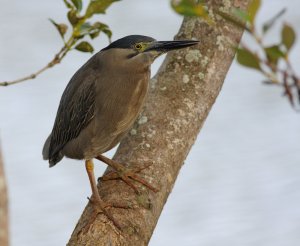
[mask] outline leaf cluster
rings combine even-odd
[[[175,12],[176,12],[181,15],[193,17],[192,16],[202,17],[201,18],[205,19],[208,23],[212,24],[214,23],[212,19],[209,17],[208,8],[204,0],[172,0],[171,2],[171,6]]]
[[[118,1],[120,0],[90,0],[87,6],[85,11],[83,11],[83,4],[82,0],[63,0],[64,3],[68,10],[67,13],[68,24],[64,23],[58,23],[51,19],[50,20],[55,27],[59,33],[63,40],[67,50],[69,50],[73,48],[79,51],[84,52],[93,52],[94,50],[93,46],[87,41],[82,41],[85,37],[89,37],[91,39],[98,37],[100,33],[104,33],[110,41],[112,33],[108,25],[98,21],[91,23],[90,19],[95,15],[100,14],[104,14],[109,6],[114,2]],[[68,29],[71,29],[70,36],[66,38]]]
[[[65,56],[68,52],[74,49],[78,51],[85,52],[93,52],[94,50],[93,46],[87,41],[82,39],[84,39],[87,37],[94,39],[98,37],[100,33],[104,33],[108,38],[110,42],[112,33],[108,25],[98,21],[92,23],[90,19],[94,16],[100,14],[105,14],[106,10],[112,3],[121,0],[90,0],[84,12],[83,8],[83,4],[82,0],[63,0],[64,3],[67,9],[67,18],[69,23],[58,23],[52,19],[49,20],[54,26],[56,28],[64,43],[63,47],[60,50],[48,64],[34,73],[24,77],[10,81],[6,81],[0,82],[0,86],[7,86],[15,84],[36,78],[40,74],[52,67],[60,63]]]
[[[260,72],[266,77],[265,84],[274,85],[278,85],[282,87],[284,91],[284,94],[288,99],[291,105],[295,107],[297,101],[300,105],[300,80],[295,73],[292,67],[289,57],[290,52],[296,41],[296,33],[293,27],[287,23],[283,23],[281,30],[280,40],[271,44],[265,44],[264,40],[269,31],[273,28],[275,24],[286,11],[284,8],[263,24],[260,31],[255,22],[256,16],[261,5],[261,0],[253,0],[245,12],[237,9],[233,9],[233,13],[224,18],[238,26],[244,23],[244,28],[248,34],[252,37],[258,48],[258,50],[250,49],[247,44],[243,43],[237,49],[237,60],[240,65],[254,69]]]
[[[248,7],[247,11],[235,8],[231,8],[230,12],[213,9],[212,11],[223,18],[236,26],[245,30],[253,39],[259,49],[258,50],[250,49],[247,44],[241,43],[239,47],[233,47],[237,52],[237,62],[241,65],[261,72],[266,78],[265,84],[278,85],[282,87],[291,105],[295,107],[296,100],[300,106],[300,79],[295,73],[292,67],[289,57],[290,52],[296,41],[296,34],[293,27],[286,23],[283,24],[281,30],[281,37],[278,42],[270,44],[265,44],[264,39],[268,32],[273,28],[275,24],[286,11],[285,8],[276,14],[269,20],[265,22],[259,32],[257,30],[258,28],[255,23],[256,17],[261,5],[261,0],[252,0]],[[178,13],[187,16],[196,16],[208,20],[209,7],[204,3],[207,1],[187,0],[172,0],[171,4],[174,10]],[[210,24],[213,22],[209,21],[207,22]]]

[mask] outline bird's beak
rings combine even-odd
[[[156,51],[160,53],[165,53],[172,50],[180,49],[195,45],[199,43],[199,41],[193,40],[178,40],[174,41],[157,41],[151,42],[148,46],[144,51],[145,52],[152,51]]]

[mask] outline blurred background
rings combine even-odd
[[[263,78],[254,71],[245,69],[234,63],[229,72],[222,91],[180,173],[174,189],[167,202],[150,243],[151,246],[181,245],[230,246],[234,245],[293,246],[300,245],[300,156],[299,140],[300,114],[295,112],[281,93],[279,88],[261,85]],[[83,162],[65,159],[54,168],[48,169],[48,163],[42,160],[41,151],[45,140],[52,128],[60,97],[71,76],[91,55],[87,53],[70,52],[61,64],[47,71],[35,80],[0,89],[0,135],[9,192],[11,246],[23,245],[42,246],[65,245],[68,240],[87,201],[86,197],[91,193]],[[0,81],[15,79],[35,71],[44,66],[62,46],[62,42],[57,32],[47,18],[52,18],[58,22],[65,22],[65,8],[62,0],[49,1],[33,0],[24,1],[12,0],[0,0]],[[107,14],[97,18],[110,26],[113,31],[113,40],[129,34],[140,34],[152,36],[159,40],[170,40],[177,32],[183,18],[173,12],[167,0],[123,0],[112,5]],[[284,7],[289,9],[282,19],[293,25],[300,36],[300,2],[296,0],[265,0],[258,17],[259,23],[268,19]],[[296,70],[300,67],[300,44],[293,49],[291,58]],[[97,51],[109,44],[104,35],[92,43]],[[268,34],[269,40],[279,40],[281,24]],[[96,172],[99,177],[106,167],[98,161]],[[153,65],[153,75],[158,68],[162,58]],[[114,150],[107,154],[113,156]]]

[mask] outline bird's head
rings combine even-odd
[[[120,56],[119,59],[124,59],[128,61],[132,60],[138,61],[142,61],[148,65],[149,65],[159,56],[170,51],[187,47],[197,44],[200,41],[192,40],[187,40],[165,41],[157,41],[150,37],[139,35],[130,35],[117,40],[113,42],[101,51],[114,51],[115,56]]]

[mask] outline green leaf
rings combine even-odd
[[[87,22],[83,23],[81,26],[80,24],[79,31],[79,35],[84,35],[82,36],[89,34],[93,27],[92,26],[89,22]]]
[[[252,1],[249,6],[248,9],[249,16],[250,20],[251,25],[252,24],[254,23],[257,12],[259,9],[261,5],[261,1],[259,0],[252,0]]]
[[[106,34],[110,40],[112,33],[108,26],[105,24],[100,22],[96,22],[92,25],[91,26],[90,22],[86,22],[82,24],[77,26],[76,30],[74,32],[74,36],[75,34],[76,38],[82,38],[87,35],[88,35],[93,39],[97,37],[102,32]]]
[[[287,51],[289,51],[291,47],[292,47],[294,43],[296,38],[296,34],[294,30],[290,25],[286,24],[284,24],[281,34],[282,44],[286,47]]]
[[[285,53],[281,51],[280,46],[278,45],[271,45],[273,46],[265,47],[264,49],[266,53],[269,60],[272,61],[276,61],[280,58],[281,58],[285,57]]]
[[[249,51],[244,49],[238,48],[237,51],[237,59],[238,63],[244,66],[255,69],[260,70],[261,70],[260,65],[259,58],[254,54]]]
[[[94,31],[89,34],[91,39],[93,39],[99,36],[100,32],[99,30],[95,31]]]
[[[74,26],[78,23],[79,19],[77,15],[77,11],[73,9],[72,9],[68,12],[67,16],[69,21],[72,25],[73,26]]]
[[[89,18],[95,14],[104,14],[106,10],[113,2],[119,1],[121,0],[91,0],[91,1],[88,6],[86,12],[85,17],[88,18]]]
[[[236,18],[243,22],[250,22],[250,17],[247,11],[242,10],[238,8],[233,8],[233,11],[232,9],[233,14],[235,17]]]
[[[94,50],[92,46],[92,45],[85,41],[80,42],[77,46],[76,44],[75,49],[80,51],[83,52],[88,52],[92,53]]]
[[[96,22],[93,24],[93,28],[91,32],[90,33],[90,37],[93,39],[99,35],[101,31],[102,32],[105,33],[109,39],[110,41],[112,34],[112,33],[108,26],[109,25],[103,24],[105,23]]]
[[[82,9],[82,0],[71,0],[74,5],[76,8],[79,13]]]
[[[278,45],[271,45],[273,46],[266,47],[264,48],[266,55],[268,61],[271,69],[274,73],[276,71],[277,63],[278,65],[278,60],[285,57],[285,53],[281,51],[280,46]]]
[[[59,33],[62,38],[64,38],[65,33],[67,32],[68,26],[65,24],[61,23],[59,24],[54,21],[55,20],[49,19],[51,23],[55,26]]]
[[[111,42],[112,32],[108,27],[107,29],[103,29],[102,32],[105,33],[109,40],[109,42]]]
[[[213,23],[213,20],[209,17],[207,7],[206,7],[204,2],[203,1],[187,0],[183,0],[177,1],[172,0],[171,2],[171,6],[178,14],[186,16],[189,16],[194,17],[192,16],[200,17],[204,19],[210,23]]]
[[[266,33],[271,27],[272,29],[272,27],[281,16],[286,12],[286,8],[283,9],[274,16],[271,19],[264,23],[263,28],[263,33]]]
[[[238,27],[239,27],[243,29],[247,29],[246,22],[240,19],[235,16],[225,12],[217,10],[217,15],[218,13],[221,17],[230,22]]]
[[[197,1],[189,0],[183,0],[179,1],[173,1],[172,0],[171,5],[176,12],[182,15],[189,16],[199,16],[201,17],[208,14],[205,8],[204,4],[200,3],[195,2]]]
[[[63,0],[67,8],[71,8],[70,9],[74,7],[66,0]]]

